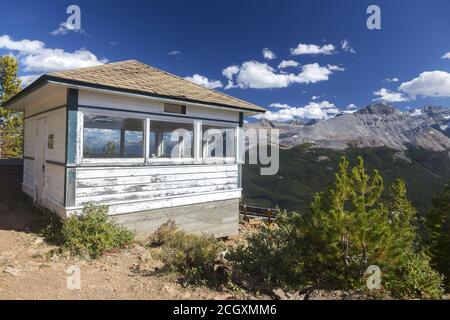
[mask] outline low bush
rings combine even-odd
[[[279,227],[261,224],[256,232],[251,233],[235,247],[231,248],[227,257],[234,265],[235,271],[241,275],[250,275],[254,282],[258,283],[267,289],[279,287],[290,289],[295,289],[308,284],[303,274],[303,263],[302,259],[301,248],[293,246],[289,240],[295,240],[290,237],[292,234],[290,229],[291,223],[286,223],[288,219],[294,218],[284,213],[277,219]]]
[[[177,272],[183,275],[188,282],[196,284],[200,283],[204,284],[208,283],[212,284],[218,282],[214,269],[214,263],[217,256],[223,247],[220,242],[211,236],[187,234],[186,232],[180,230],[176,230],[174,223],[170,221],[160,227],[151,238],[151,245],[162,244],[162,260],[170,271]]]
[[[430,263],[430,257],[423,252],[419,253],[408,253],[405,258],[405,259],[398,267],[395,278],[386,280],[385,288],[392,293],[395,297],[400,298],[427,299],[441,299],[443,292],[442,284],[443,278],[440,274],[431,268]]]
[[[80,215],[74,215],[70,217],[62,222],[54,220],[42,231],[48,240],[58,243],[62,250],[67,250],[72,254],[84,257],[96,258],[108,251],[123,247],[132,242],[134,238],[134,234],[118,225],[108,217],[108,206],[98,206],[91,204],[86,204]]]

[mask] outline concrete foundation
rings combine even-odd
[[[239,199],[228,200],[211,202],[182,206],[144,211],[118,215],[113,216],[118,223],[131,230],[135,231],[138,238],[143,238],[147,237],[157,230],[158,227],[169,220],[174,220],[178,228],[187,232],[197,234],[211,234],[218,238],[238,235],[239,213]]]

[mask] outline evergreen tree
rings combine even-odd
[[[3,104],[21,90],[21,82],[18,76],[18,63],[16,59],[9,55],[5,55],[0,58],[0,156],[7,158],[21,158],[22,154],[22,143],[23,121],[22,114],[14,111],[3,108]]]
[[[425,224],[428,235],[427,243],[428,245],[429,253],[432,259],[432,265],[440,272],[444,275],[445,279],[444,283],[447,289],[450,289],[450,186],[448,185],[444,187],[444,191],[433,200],[433,206],[429,214],[425,218]]]
[[[412,249],[415,231],[410,222],[414,219],[415,211],[406,198],[406,189],[403,182],[397,181],[391,189],[392,203],[385,203],[380,199],[384,189],[383,180],[378,171],[374,171],[372,177],[367,174],[364,168],[363,158],[358,158],[358,165],[349,171],[349,163],[344,157],[335,176],[335,184],[325,193],[316,195],[309,214],[305,215],[304,227],[305,231],[304,243],[307,247],[303,250],[308,256],[305,266],[306,272],[313,275],[317,282],[326,283],[333,287],[347,288],[360,286],[365,272],[368,266],[374,264],[379,265],[387,274],[393,271],[393,267],[400,261],[405,252]]]

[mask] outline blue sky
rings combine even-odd
[[[10,53],[18,57],[21,67],[20,73],[26,83],[42,73],[73,67],[131,59],[136,59],[151,65],[265,107],[276,105],[267,116],[274,120],[288,120],[294,117],[323,118],[331,116],[338,110],[347,110],[350,104],[360,108],[376,99],[383,99],[404,110],[429,104],[450,106],[450,2],[445,0],[417,1],[312,0],[308,1],[216,1],[75,1],[0,1],[0,8],[7,8],[8,14],[0,19],[0,54]],[[51,34],[67,19],[66,8],[71,4],[77,4],[81,9],[81,32],[69,31]],[[381,30],[369,30],[366,26],[367,6],[377,4],[381,10]],[[265,58],[262,51],[267,49]]]

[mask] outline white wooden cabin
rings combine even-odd
[[[244,116],[266,111],[261,107],[197,85],[165,72],[136,61],[125,61],[92,67],[54,73],[42,76],[7,102],[5,106],[24,113],[23,191],[35,200],[36,204],[47,208],[63,218],[80,211],[86,203],[109,205],[109,213],[120,223],[144,236],[152,232],[168,219],[174,219],[178,226],[190,232],[211,233],[218,237],[238,234],[238,203],[241,196],[241,171],[240,160],[243,154],[242,129]],[[212,131],[224,137],[222,145],[224,152],[220,152],[206,133]]]

